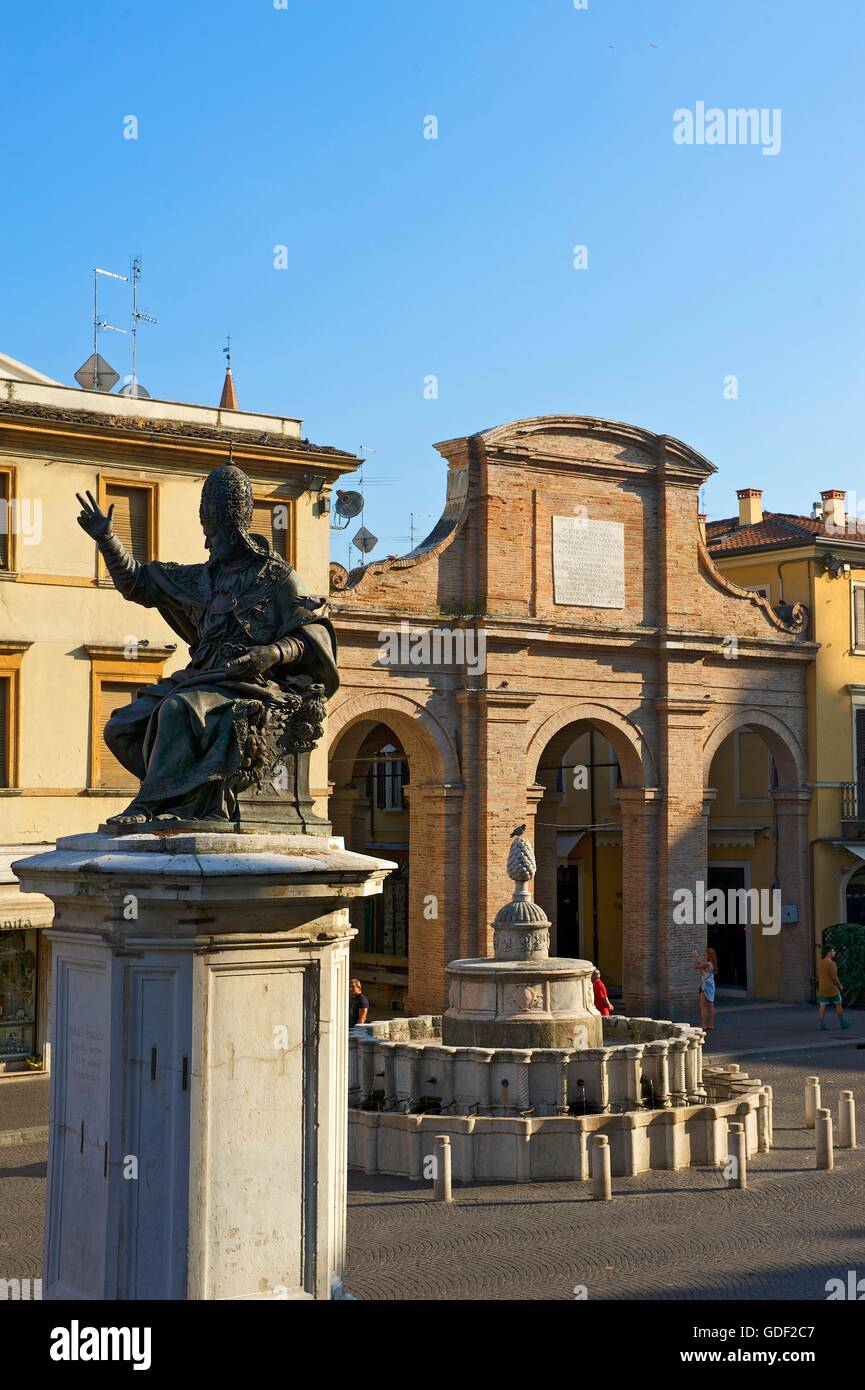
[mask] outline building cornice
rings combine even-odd
[[[550,415],[519,420],[468,436],[440,442],[434,447],[446,457],[462,452],[471,444],[483,452],[488,460],[507,465],[553,467],[558,471],[594,472],[599,476],[627,478],[663,476],[664,480],[695,488],[717,471],[714,465],[692,448],[676,438],[622,422],[570,415]],[[642,452],[642,459],[631,452],[609,460],[600,454],[592,458],[569,458],[561,449],[546,444],[551,437],[560,440],[564,437],[579,440],[594,439]]]
[[[357,456],[274,431],[262,430],[256,438],[256,425],[239,430],[220,423],[206,426],[191,422],[140,418],[107,418],[82,410],[53,414],[35,408],[32,413],[0,399],[0,451],[16,456],[31,451],[71,462],[111,460],[112,466],[190,468],[200,474],[225,460],[230,443],[234,462],[251,473],[283,480],[287,470],[291,476],[314,471],[330,483],[357,469],[361,461]]]

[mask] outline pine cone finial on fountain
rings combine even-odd
[[[499,910],[493,924],[495,958],[503,960],[541,960],[549,957],[550,941],[550,922],[543,910],[534,902],[527,886],[528,882],[534,878],[537,868],[533,848],[521,833],[513,839],[507,859],[507,873],[516,886],[511,900]]]
[[[526,883],[534,878],[536,871],[536,862],[533,850],[530,843],[521,835],[513,839],[508,856],[507,865],[508,876],[516,883]]]

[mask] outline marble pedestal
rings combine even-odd
[[[53,1068],[43,1291],[46,1299],[326,1299],[343,1296],[346,1163],[348,951],[352,935],[346,904],[353,898],[377,893],[394,864],[345,851],[339,839],[312,835],[163,834],[62,838],[54,851],[15,863],[22,888],[53,899]]]

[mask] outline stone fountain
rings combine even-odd
[[[591,1140],[601,1134],[608,1138],[614,1175],[698,1165],[722,1166],[729,1152],[728,1123],[744,1123],[748,1154],[768,1151],[772,1132],[771,1090],[733,1066],[703,1069],[703,1030],[686,1023],[619,1015],[604,1019],[594,1007],[590,961],[550,957],[550,923],[527,889],[537,867],[530,844],[517,836],[508,855],[508,872],[516,888],[493,920],[494,957],[453,961],[447,968],[448,1007],[444,1015],[394,1019],[354,1028],[349,1037],[349,1166],[367,1172],[421,1178],[436,1135],[450,1135],[454,1179],[465,1182],[587,1179],[591,1170]]]
[[[507,873],[515,885],[511,900],[500,909],[493,923],[494,957],[452,961],[446,971],[449,1006],[442,1020],[442,1040],[445,1045],[517,1048],[582,1048],[603,1046],[603,1023],[593,1001],[592,963],[582,960],[550,957],[550,922],[527,888],[537,869],[532,847],[522,835],[513,839],[507,862]]]

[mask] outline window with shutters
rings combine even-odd
[[[858,652],[865,652],[865,584],[853,584],[852,589],[853,619],[853,647]]]
[[[12,675],[0,675],[0,787],[7,788],[12,785],[11,752],[11,745],[13,734],[11,726],[12,702]]]
[[[13,523],[14,475],[10,468],[0,468],[0,571],[11,571],[14,567],[14,528]]]
[[[19,784],[18,758],[20,742],[21,701],[20,697],[22,657],[33,643],[29,641],[0,638],[0,788],[16,788]]]
[[[292,505],[289,501],[280,499],[255,497],[253,507],[252,532],[264,536],[277,554],[292,564],[293,546],[293,516]]]
[[[174,647],[151,646],[138,648],[133,654],[122,644],[85,644],[85,649],[91,660],[91,699],[88,774],[88,788],[95,793],[115,791],[120,793],[130,788],[137,788],[138,779],[117,760],[105,741],[105,728],[114,712],[129,706],[143,689],[163,679],[165,662],[174,655]]]
[[[97,705],[95,727],[94,787],[125,789],[138,787],[138,779],[117,760],[105,742],[104,729],[114,712],[130,705],[136,698],[142,683],[139,679],[119,681],[102,678],[98,682],[96,692]]]
[[[112,524],[113,531],[128,552],[141,564],[157,558],[157,515],[158,493],[156,484],[100,475],[99,484],[99,505],[106,514],[113,504],[114,510]],[[107,578],[107,572],[100,560],[100,575]]]

